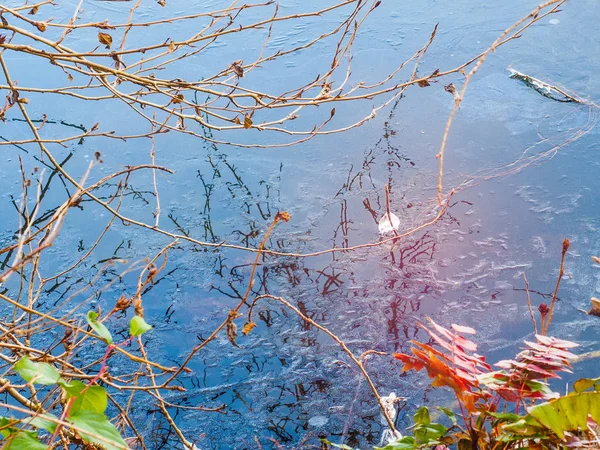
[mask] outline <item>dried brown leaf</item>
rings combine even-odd
[[[234,123],[239,125],[240,123],[241,125],[241,122],[238,116],[236,116],[233,120]]]
[[[592,305],[590,311],[588,311],[588,314],[600,317],[600,300],[592,296],[591,301]]]
[[[244,77],[244,70],[242,66],[241,65],[242,62],[241,61],[237,61],[233,63],[232,62],[231,69],[233,70],[237,77],[241,78]]]
[[[111,35],[107,33],[99,32],[98,35],[98,39],[101,44],[105,45],[108,50],[111,46],[113,41]]]
[[[249,115],[247,113],[244,118],[244,122],[243,124],[244,128],[248,129],[248,128],[252,127],[253,123]]]
[[[445,86],[444,85],[444,90],[454,95],[457,94],[457,91],[453,83],[451,83]]]
[[[430,83],[426,80],[421,80],[417,82],[418,86],[423,88],[426,87],[430,86]]]
[[[101,29],[115,29],[115,27],[110,25],[108,21],[109,20],[105,20],[104,22],[96,24],[97,27]]]
[[[114,308],[115,310],[120,311],[127,309],[131,304],[132,303],[132,299],[131,298],[127,298],[123,293],[120,298],[117,301]]]
[[[46,24],[43,22],[36,22],[34,23],[37,29],[41,32],[45,32],[47,28]]]
[[[173,41],[172,40],[169,44],[168,49],[169,53],[171,53],[175,51],[175,45]]]
[[[118,54],[111,52],[111,57],[115,63],[114,65],[117,70],[120,70],[121,66],[125,67],[125,66],[122,62]]]
[[[2,24],[4,27],[8,27],[9,25],[7,21],[4,16],[0,14],[0,20]]]
[[[29,12],[28,14],[30,15],[34,15],[37,14],[38,10],[39,10],[39,6],[34,6]]]
[[[278,212],[275,217],[275,220],[278,221],[282,221],[287,222],[291,219],[291,215],[286,211],[281,211],[283,212]]]
[[[249,321],[244,326],[242,330],[242,334],[246,336],[257,326],[255,322]]]
[[[16,89],[12,89],[10,92],[9,96],[7,96],[9,105],[11,105],[11,106],[16,103],[19,99],[19,93]]]
[[[592,256],[592,260],[597,263],[600,264],[600,258],[595,256]]]
[[[240,346],[236,343],[237,333],[237,326],[234,322],[235,318],[241,316],[237,313],[232,310],[229,314],[229,319],[226,326],[226,330],[228,339],[236,348]]]

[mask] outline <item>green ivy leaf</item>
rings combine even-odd
[[[0,434],[4,437],[8,437],[13,430],[12,424],[13,426],[16,422],[15,421],[5,417],[0,417]]]
[[[129,446],[122,438],[116,427],[108,420],[104,414],[88,411],[81,411],[77,414],[73,414],[67,420],[74,425],[78,433],[86,442],[93,443],[100,445],[107,450],[128,450]]]
[[[521,437],[524,436],[536,436],[542,431],[541,427],[534,424],[530,423],[524,418],[520,419],[520,420],[503,425],[502,426],[502,430],[516,435]]]
[[[548,402],[536,405],[530,408],[526,417],[526,421],[530,423],[534,421],[536,425],[540,424],[554,432],[561,440],[565,440],[565,431],[588,430],[588,416],[591,416],[597,424],[600,420],[600,393],[596,392],[583,392],[568,395],[552,400]]]
[[[68,385],[63,386],[69,398],[75,398],[70,409],[69,416],[76,414],[82,411],[88,411],[103,414],[106,410],[108,402],[106,390],[102,386],[93,385],[88,387],[80,381],[74,380]]]
[[[425,406],[421,406],[416,412],[413,417],[415,423],[421,425],[425,425],[430,423],[430,416],[428,408]]]
[[[113,344],[113,340],[110,332],[105,325],[98,321],[98,314],[94,311],[89,311],[87,315],[86,320],[90,327],[103,339],[109,344]]]
[[[596,386],[600,384],[600,377],[592,379],[588,378],[583,378],[576,381],[573,386],[576,393],[580,393],[585,391],[592,387],[593,386],[597,391]]]
[[[49,385],[56,384],[61,379],[60,374],[54,367],[46,363],[38,363],[30,360],[27,356],[24,356],[15,364],[14,369],[22,378],[28,382],[33,382],[34,384]]]
[[[18,433],[12,434],[6,439],[6,443],[3,447],[4,450],[47,450],[48,446],[44,444],[37,439],[37,434],[33,432],[19,431]]]
[[[331,442],[326,439],[322,438],[318,439],[323,443],[334,448],[338,448],[344,450],[353,450],[353,448],[347,445],[343,444],[336,444]]]
[[[524,383],[534,392],[539,392],[547,395],[552,394],[552,392],[546,383],[534,380],[529,380]]]
[[[451,410],[447,408],[441,407],[437,407],[437,409],[443,412],[451,421],[454,425],[457,424],[457,418],[454,412]]]
[[[432,443],[429,441],[436,441],[447,433],[448,429],[444,425],[437,423],[427,423],[429,424],[418,425],[414,431],[414,435],[417,440],[422,443]]]
[[[45,414],[40,414],[32,418],[28,423],[32,426],[49,432],[50,433],[54,433],[56,429],[57,425],[58,418],[54,415],[47,413],[43,413]]]
[[[488,411],[484,414],[486,414],[498,420],[497,422],[516,422],[524,418],[524,417],[514,413],[500,413]]]
[[[139,336],[152,329],[151,325],[147,324],[143,318],[139,316],[134,316],[130,322],[130,336]]]

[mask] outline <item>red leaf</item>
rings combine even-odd
[[[460,333],[472,334],[476,334],[476,332],[473,328],[459,325],[455,324],[452,324],[451,327],[456,331]]]

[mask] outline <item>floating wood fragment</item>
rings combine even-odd
[[[558,102],[572,102],[582,104],[589,104],[589,102],[570,94],[560,87],[552,85],[548,83],[513,69],[509,67],[510,77],[521,81],[531,88],[535,90],[543,96]]]

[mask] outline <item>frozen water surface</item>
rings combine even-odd
[[[539,23],[489,57],[472,82],[450,133],[446,157],[445,186],[457,188],[447,212],[439,222],[395,244],[304,259],[268,256],[260,260],[254,291],[282,296],[344,340],[357,355],[369,349],[390,353],[409,349],[409,339],[424,337],[415,324],[429,315],[444,326],[454,322],[477,328],[481,350],[492,361],[515,354],[521,340],[532,336],[521,273],[526,272],[535,304],[547,300],[555,284],[563,237],[572,240],[553,331],[556,336],[581,342],[583,351],[596,349],[600,336],[598,319],[580,313],[600,290],[600,269],[592,265],[590,256],[600,254],[600,134],[594,126],[598,110],[578,104],[554,102],[509,76],[508,67],[563,85],[594,102],[600,103],[600,40],[596,0],[566,3],[557,17]],[[378,241],[380,218],[386,213],[384,184],[391,185],[391,210],[399,217],[399,233],[428,221],[436,214],[437,152],[453,99],[438,82],[428,87],[409,89],[403,98],[360,128],[341,135],[325,136],[291,148],[252,150],[210,145],[190,137],[171,133],[156,137],[157,163],[173,169],[177,175],[159,178],[163,228],[183,231],[203,240],[226,241],[257,247],[277,210],[289,211],[293,220],[276,228],[268,245],[299,253]],[[182,410],[175,416],[180,428],[202,449],[241,449],[274,446],[273,439],[286,448],[318,448],[318,437],[365,448],[378,443],[382,428],[378,408],[360,374],[335,342],[274,301],[263,299],[253,310],[257,328],[233,347],[224,333],[195,357],[180,382],[187,391],[170,393],[165,400],[179,405],[215,407],[226,403],[226,414]],[[384,0],[357,39],[353,67],[355,79],[376,80],[424,44],[437,22],[440,30],[420,68],[423,73],[452,68],[484,50],[503,30],[537,6],[538,1],[460,2],[427,1],[403,2]],[[157,283],[143,295],[147,321],[156,327],[147,337],[149,352],[165,364],[177,364],[225,318],[247,286],[252,254],[224,249],[207,251],[186,244],[173,249]],[[166,238],[115,223],[91,262],[47,292],[43,302],[55,302],[93,276],[106,258],[136,259],[151,256],[169,242]],[[67,102],[33,106],[35,111],[47,113],[58,133],[62,123],[91,126],[95,122],[133,133],[147,130],[121,106],[111,110]],[[400,373],[399,363],[388,356],[369,356],[366,365],[380,391],[409,397],[409,409],[443,396],[422,377]],[[52,251],[52,264],[63,269],[79,257],[72,249],[89,248],[101,232],[108,218],[91,204],[69,215],[63,235]],[[333,49],[322,44],[317,53],[304,52],[248,79],[250,84],[268,83],[283,90],[329,63],[325,55]],[[34,155],[3,146],[0,185],[2,239],[7,243],[19,225],[12,201],[21,194],[17,154],[26,160]],[[240,59],[240,54],[263,44],[235,39],[190,61],[187,76]],[[149,162],[146,143],[113,141],[101,150],[105,161],[98,178],[126,164]],[[131,179],[136,192],[124,206],[131,215],[152,223],[152,182],[149,174]],[[313,19],[289,28],[275,26],[271,48],[302,44],[325,24]],[[159,416],[150,403],[133,409],[157,448],[172,448]],[[92,141],[60,150],[72,173],[82,173],[97,148]],[[84,4],[91,20],[127,16],[129,3],[99,1]],[[122,292],[134,289],[137,274],[131,274],[96,300],[110,306]],[[219,7],[220,2],[167,1],[171,13]],[[41,74],[24,64],[14,73],[21,85],[33,85]],[[2,138],[14,139],[27,135],[22,122],[3,123]],[[145,21],[165,12],[150,1],[138,12]],[[322,2],[281,1],[286,14]],[[578,364],[575,376],[593,375],[594,360]],[[48,201],[59,201],[64,195],[58,182],[48,194]],[[55,11],[68,17],[77,1]],[[170,33],[185,31],[186,22],[173,24]],[[588,129],[586,135],[572,139],[580,129]],[[356,114],[341,107],[336,114]],[[131,40],[144,37],[132,32]]]

